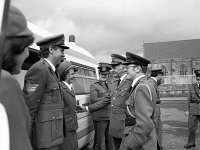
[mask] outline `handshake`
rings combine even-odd
[[[78,113],[87,112],[86,107],[78,105],[76,107],[76,112]]]
[[[107,93],[104,98],[111,100],[109,99],[111,99],[111,95],[108,93]]]

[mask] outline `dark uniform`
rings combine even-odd
[[[200,69],[198,69],[193,72],[197,75],[196,76],[197,83],[192,84],[189,88],[189,93],[187,99],[187,104],[186,108],[188,112],[189,111],[188,125],[189,131],[188,143],[183,147],[188,148],[194,147],[196,146],[195,141],[195,136],[198,125],[198,121],[200,121],[200,89],[199,85],[200,81]]]
[[[161,103],[160,97],[158,89],[159,84],[158,82],[162,83],[160,82],[162,81],[159,81],[155,78],[159,75],[163,76],[161,75],[163,75],[162,69],[153,69],[151,70],[151,74],[152,78],[151,76],[150,80],[153,84],[156,90],[157,96],[156,101],[156,105],[154,115],[154,121],[156,132],[158,139],[158,141],[159,149],[163,149],[162,142],[162,128],[161,113],[160,107]]]
[[[22,93],[21,88],[18,82],[14,76],[7,70],[2,69],[1,71],[0,94],[0,102],[4,107],[7,115],[9,128],[9,135],[7,135],[9,139],[9,143],[1,143],[6,141],[5,140],[1,141],[0,140],[1,145],[0,146],[2,150],[6,147],[1,147],[5,144],[9,144],[9,150],[32,150],[32,146],[29,137],[31,125],[31,118]],[[24,39],[32,36],[34,34],[28,29],[27,25],[27,21],[25,17],[22,12],[18,9],[12,6],[11,5],[9,9],[8,18],[7,29],[5,33],[6,38],[12,37],[11,38],[15,41],[22,38],[23,37]],[[12,55],[14,55],[10,57],[14,59],[18,56],[24,55],[23,53],[19,54],[19,50],[21,53],[22,51],[20,48],[23,42],[17,41],[17,48],[12,46],[9,49]],[[4,49],[3,57],[9,57],[9,52]],[[20,67],[17,61],[16,62],[15,66],[12,67],[12,69],[16,69],[13,67]],[[2,138],[6,138],[6,136],[2,133],[0,133]],[[11,45],[14,45],[11,40]],[[1,126],[3,122],[0,122]],[[5,63],[4,65],[3,63],[3,69],[4,67]],[[26,56],[21,56],[24,57]]]
[[[35,149],[39,149],[58,150],[60,145],[63,141],[63,102],[60,87],[59,80],[56,74],[53,69],[47,61],[43,57],[39,61],[32,65],[28,71],[25,76],[24,87],[23,92],[24,90],[24,96],[31,115],[32,123],[32,137],[31,135],[32,144]],[[61,47],[65,49],[69,48],[64,45],[64,35],[56,35],[58,36],[53,36],[38,42],[37,45],[40,46],[41,51],[47,48],[52,45]]]
[[[135,124],[126,124],[126,129],[125,127],[124,134],[125,134],[121,145],[120,150],[126,150],[130,149],[135,150],[156,150],[157,148],[157,138],[153,121],[153,116],[155,105],[155,100],[157,95],[155,89],[153,85],[142,72],[138,73],[135,72],[131,91],[127,101],[126,100],[127,110],[127,114],[131,116],[129,117],[135,118],[135,123],[133,122]],[[126,54],[128,63],[145,67],[150,63],[150,61],[146,59],[128,52]]]
[[[102,150],[105,144],[105,146],[106,150],[113,150],[113,143],[112,138],[109,134],[110,110],[110,105],[107,105],[107,106],[97,111],[92,113],[94,125],[95,132],[94,143],[94,150]],[[92,104],[97,102],[100,101],[104,100],[104,97],[109,94],[110,94],[110,90],[109,90],[106,79],[104,80],[100,79],[100,80],[96,82],[90,86],[90,96],[91,102]],[[105,63],[99,63],[99,68],[98,66],[100,76],[105,76],[105,78],[107,78],[109,74],[111,67],[109,64]],[[105,139],[105,143],[104,145],[104,141]]]
[[[121,82],[121,79],[114,78],[112,81],[111,80],[109,84],[111,92],[111,108],[110,119],[109,134],[113,137],[114,147],[115,145],[115,150],[117,150],[120,148],[121,140],[122,140],[125,123],[125,111],[126,109],[125,102],[128,98],[128,97],[130,91],[132,80],[132,79],[127,78],[127,74],[123,74],[124,77]],[[120,55],[114,54],[112,54],[112,61],[111,65],[113,66],[118,65],[125,62],[126,58]]]
[[[70,89],[69,88],[64,81],[61,81],[61,89],[63,94],[64,108],[64,140],[61,147],[61,150],[78,150],[78,141],[76,131],[78,129],[78,125],[76,111],[76,101],[75,94],[73,89],[74,88]],[[77,68],[68,61],[64,61],[59,65],[58,70],[59,75],[62,75],[62,73],[68,70],[73,69],[77,71]]]
[[[124,73],[122,73],[123,78],[124,77],[122,81],[121,82],[119,78],[112,78],[114,79],[108,82],[108,86],[110,90],[110,96],[105,96],[103,100],[99,101],[88,106],[89,111],[92,112],[96,111],[106,106],[111,103],[110,122],[109,129],[109,133],[113,138],[113,139],[115,150],[118,150],[120,146],[123,135],[123,133],[125,121],[124,122],[125,116],[125,111],[126,107],[125,106],[125,102],[127,99],[128,95],[130,91],[132,80],[127,78],[127,75]],[[115,66],[117,66],[125,62],[126,58],[120,55],[116,54],[112,54],[111,57],[112,57],[112,61],[111,65],[114,67]]]

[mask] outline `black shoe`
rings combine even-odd
[[[190,145],[191,144],[187,144],[183,147],[187,149],[194,147],[196,147],[196,144]]]

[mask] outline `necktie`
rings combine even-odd
[[[71,91],[74,95],[75,93],[72,87],[71,86]]]
[[[57,78],[59,79],[59,75],[57,71],[57,70],[56,68],[55,73]]]

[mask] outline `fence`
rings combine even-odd
[[[164,76],[163,79],[164,79],[164,83],[160,86],[159,87],[160,95],[164,97],[169,96],[187,96],[189,85],[195,82],[195,76],[193,75],[183,75],[185,76],[179,75],[176,75],[172,76]]]

